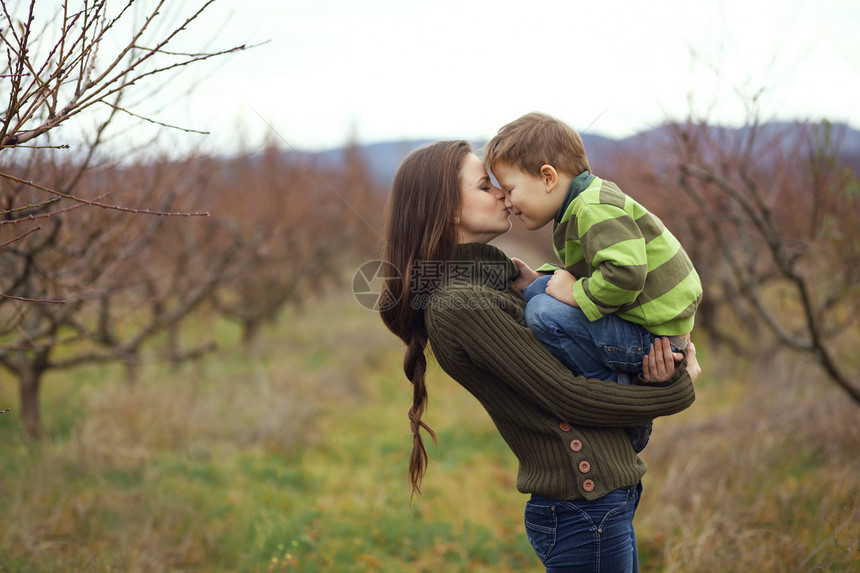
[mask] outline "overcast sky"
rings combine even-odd
[[[224,61],[181,112],[213,132],[212,141],[227,141],[241,129],[252,142],[271,130],[298,149],[338,146],[352,135],[362,143],[407,138],[488,138],[503,124],[533,109],[553,114],[580,130],[621,138],[671,118],[683,118],[692,104],[698,114],[710,110],[715,120],[735,125],[745,119],[744,103],[761,90],[761,106],[768,117],[826,119],[860,125],[860,6],[856,0],[786,1],[751,0],[545,1],[518,2],[451,0],[438,1],[382,0],[347,1],[217,0],[209,17],[229,22],[215,38],[216,44],[269,42]]]
[[[417,138],[489,139],[501,125],[529,111],[550,112],[579,130],[619,138],[687,114],[690,108],[724,124],[740,124],[748,113],[744,105],[757,93],[764,115],[781,119],[828,119],[860,127],[860,3],[856,0],[646,0],[612,1],[328,0],[216,0],[204,21],[195,23],[177,48],[223,48],[242,43],[263,45],[221,60],[216,66],[199,66],[188,78],[206,69],[209,75],[190,100],[180,100],[160,112],[156,119],[212,132],[208,137],[192,136],[192,144],[214,149],[257,145],[268,135],[301,150],[340,146],[352,136],[361,143]]]

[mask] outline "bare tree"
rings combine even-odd
[[[19,380],[22,421],[27,435],[37,439],[41,433],[38,399],[44,373],[93,363],[123,362],[133,377],[142,358],[143,347],[164,331],[171,331],[200,308],[221,282],[229,280],[242,269],[241,254],[247,246],[237,241],[220,220],[137,216],[94,209],[75,209],[43,220],[43,233],[32,234],[5,248],[0,257],[0,275],[14,278],[14,290],[22,295],[0,307],[0,364]],[[131,205],[138,203],[164,210],[183,210],[206,195],[205,189],[198,186],[191,161],[178,164],[151,165],[88,171],[78,183],[89,190],[124,188],[117,194]],[[184,350],[169,346],[165,351],[173,361],[189,358],[211,348],[210,340]],[[20,186],[25,197],[12,196],[12,201],[26,203],[31,188]]]
[[[854,400],[860,404],[860,387],[856,382],[856,364],[852,359],[860,334],[860,184],[857,171],[846,161],[840,145],[848,129],[826,123],[790,125],[760,121],[755,113],[748,125],[738,130],[723,129],[692,121],[671,126],[679,168],[678,183],[695,204],[700,234],[697,240],[705,242],[712,251],[712,263],[719,262],[720,286],[725,304],[745,307],[745,311],[783,346],[810,356]]]
[[[732,274],[719,249],[714,249],[715,239],[706,219],[699,214],[699,206],[678,186],[678,151],[676,137],[678,127],[671,124],[637,136],[635,145],[624,147],[615,152],[608,163],[612,166],[611,177],[627,192],[666,222],[694,262],[706,291],[697,311],[696,332],[707,335],[709,347],[725,346],[738,354],[750,350],[737,335],[737,324],[745,324],[745,332],[754,336],[758,329],[758,322],[745,304],[737,304],[732,285]],[[716,214],[728,209],[727,202],[711,195],[709,208]]]
[[[286,304],[298,306],[346,278],[344,265],[352,254],[370,251],[375,243],[375,227],[371,222],[381,211],[382,192],[373,181],[355,146],[346,149],[343,164],[328,168],[314,164],[303,154],[285,152],[270,144],[259,157],[240,157],[224,165],[225,181],[213,185],[210,196],[218,197],[212,211],[228,215],[246,241],[253,240],[258,248],[246,252],[246,271],[220,286],[215,299],[216,307],[222,315],[242,325],[244,343],[252,343],[264,323],[275,321]]]
[[[58,145],[44,138],[47,134],[85,112],[96,121],[97,126],[83,146],[83,160],[77,163],[81,172],[89,166],[109,126],[119,115],[141,117],[121,105],[132,87],[138,90],[155,76],[169,75],[197,62],[245,49],[241,46],[209,52],[168,51],[215,0],[209,0],[192,9],[178,26],[164,25],[166,0],[151,2],[128,0],[118,9],[112,9],[105,0],[63,1],[60,6],[34,0],[10,3],[0,0],[5,21],[0,27],[0,43],[6,56],[0,63],[0,84],[8,99],[0,117],[0,148],[5,162],[0,167],[0,178],[30,186],[48,199],[59,198],[88,205],[123,210],[120,206],[89,197],[80,197],[16,177],[12,173],[20,159],[6,159],[10,151],[26,147],[32,149],[69,148],[68,144]],[[47,22],[38,18],[40,14],[47,14]],[[140,118],[152,123],[159,123],[151,118]]]
[[[358,157],[348,157],[345,166],[324,170],[270,148],[261,157],[247,156],[229,160],[206,157],[89,169],[78,177],[77,165],[48,161],[43,154],[31,166],[52,188],[65,189],[64,179],[74,175],[77,187],[96,197],[109,191],[131,210],[145,204],[161,212],[191,212],[204,201],[212,208],[213,218],[135,217],[126,213],[83,208],[76,202],[70,210],[42,219],[42,232],[24,237],[0,251],[0,276],[13,280],[12,287],[20,296],[0,304],[0,365],[19,379],[22,419],[28,436],[40,436],[38,396],[45,373],[89,364],[115,362],[123,363],[133,381],[143,360],[160,357],[176,363],[213,349],[211,338],[182,345],[180,332],[187,319],[214,320],[208,305],[243,324],[245,340],[251,341],[262,323],[275,320],[285,304],[299,304],[350,275],[349,257],[359,251],[369,252],[375,242],[373,225],[382,196]],[[32,205],[38,189],[19,183],[5,192],[11,211],[19,212],[18,205]]]
[[[134,182],[120,167],[110,166],[99,152],[119,118],[174,128],[136,113],[125,103],[148,85],[155,91],[164,86],[153,84],[153,77],[171,77],[192,64],[246,48],[241,46],[219,51],[191,52],[179,45],[181,37],[215,1],[209,0],[189,9],[178,21],[167,9],[179,5],[162,1],[127,0],[120,8],[103,0],[57,3],[0,1],[4,21],[0,26],[0,84],[5,100],[0,116],[0,364],[19,380],[24,433],[35,438],[41,434],[37,397],[44,372],[93,362],[136,358],[143,343],[190,314],[234,266],[238,245],[221,240],[219,252],[205,250],[217,226],[191,226],[181,231],[161,218],[119,216],[129,213],[157,215],[204,215],[208,213],[177,207],[190,204],[175,192],[184,188],[158,178]],[[176,256],[156,269],[146,266],[147,249],[179,234],[181,248],[167,251]],[[182,249],[197,249],[210,255],[204,270]],[[86,118],[90,126],[71,136],[69,128],[74,118]],[[172,264],[174,282],[154,278]],[[65,142],[55,142],[61,126]],[[132,315],[135,328],[128,327]]]

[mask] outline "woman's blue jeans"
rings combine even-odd
[[[569,501],[551,499],[533,495],[525,507],[525,526],[530,543],[549,573],[573,572],[580,573],[638,573],[638,553],[633,520],[641,495],[641,483],[634,486],[620,488],[594,501],[581,500]]]

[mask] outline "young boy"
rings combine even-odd
[[[694,323],[694,315],[702,295],[701,281],[685,251],[660,220],[610,182],[591,174],[581,136],[574,130],[551,116],[532,112],[502,127],[486,146],[485,164],[506,193],[506,206],[521,219],[528,229],[537,230],[554,220],[553,246],[564,266],[545,265],[534,271],[520,260],[515,260],[522,274],[515,284],[525,291],[527,324],[552,353],[577,375],[630,384],[641,372],[642,362],[656,336],[668,337],[675,350],[684,350]],[[626,430],[637,453],[646,446],[651,430],[651,423]]]

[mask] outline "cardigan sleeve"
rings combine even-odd
[[[608,427],[623,427],[644,423],[657,417],[673,414],[689,407],[695,399],[692,381],[686,369],[686,360],[680,364],[671,378],[663,384],[627,385],[575,376],[552,355],[525,325],[512,314],[505,304],[511,303],[500,296],[494,296],[481,287],[473,285],[436,298],[425,316],[433,352],[443,369],[453,377],[469,376],[476,366],[493,383],[503,383],[523,399],[574,425]]]

